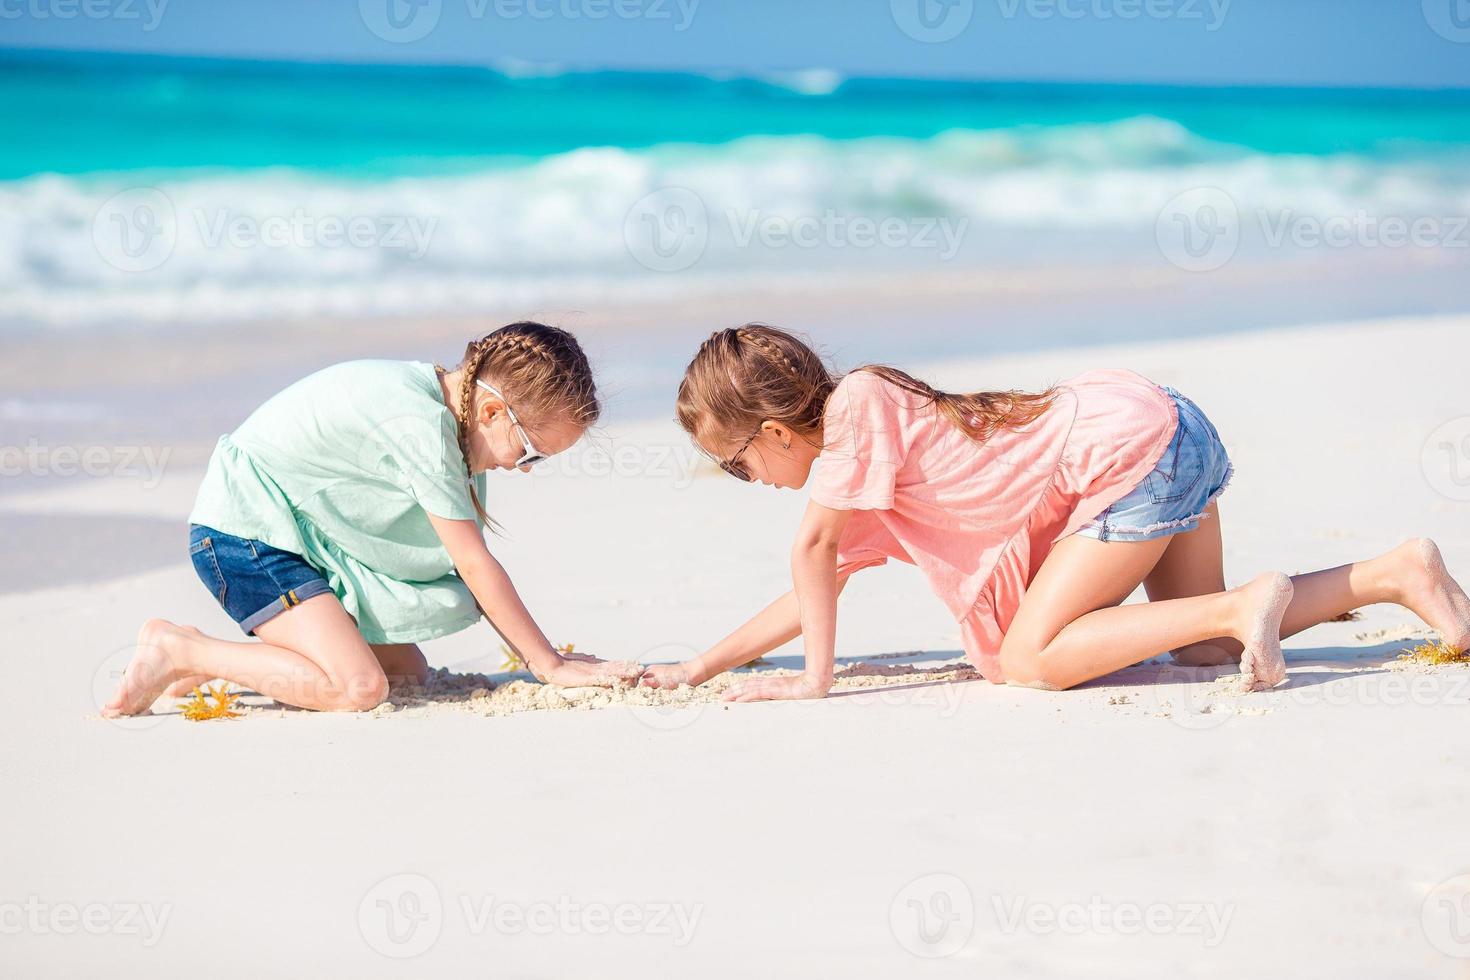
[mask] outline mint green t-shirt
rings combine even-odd
[[[428,514],[450,519],[477,520],[454,417],[445,405],[434,366],[419,362],[367,360],[336,364],[299,381],[270,399],[216,446],[189,521],[301,555],[324,576],[369,643],[403,643],[431,639],[469,627],[479,619],[479,610],[429,521]],[[476,477],[476,491],[484,501],[484,474]]]

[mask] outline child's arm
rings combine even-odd
[[[835,657],[836,604],[839,591],[837,571],[838,544],[850,513],[809,502],[792,549],[792,571],[805,655],[803,674],[793,677],[755,678],[743,683],[727,695],[727,700],[748,701],[823,697],[831,687]]]
[[[473,521],[446,519],[430,514],[429,519],[460,575],[493,627],[519,655],[539,680],[564,686],[607,686],[636,679],[642,671],[641,666],[630,662],[596,662],[568,659],[557,653],[530,615],[502,566],[487,550],[480,527]]]
[[[704,653],[683,663],[654,665],[646,668],[640,683],[645,686],[657,688],[674,688],[682,684],[697,686],[726,671],[743,665],[779,647],[801,635],[800,613],[796,593],[790,590]],[[837,581],[838,593],[846,586],[849,575],[840,574]]]

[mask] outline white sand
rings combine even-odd
[[[652,976],[1140,976],[1464,976],[1470,948],[1466,839],[1470,668],[1398,668],[1392,657],[1421,633],[1410,615],[1386,606],[1290,639],[1288,685],[1268,694],[1242,694],[1226,672],[1146,664],[1074,692],[1049,693],[935,679],[957,675],[958,630],[912,568],[863,573],[844,597],[838,651],[855,673],[825,702],[725,706],[707,694],[554,697],[515,682],[487,693],[484,678],[453,679],[368,716],[332,716],[257,707],[236,721],[193,724],[169,714],[110,724],[95,717],[94,692],[109,688],[143,617],[160,614],[229,636],[229,626],[182,558],[173,566],[102,584],[0,597],[8,666],[0,770],[6,829],[0,848],[0,972],[7,976]],[[1420,462],[1430,432],[1470,410],[1462,369],[1470,360],[1470,320],[1445,318],[1275,332],[1132,349],[1078,350],[940,368],[945,383],[1035,386],[1091,366],[1132,366],[1193,396],[1218,423],[1238,468],[1222,504],[1230,582],[1273,568],[1291,573],[1373,555],[1413,533],[1436,536],[1453,571],[1470,576],[1470,501]],[[514,535],[495,545],[553,639],[602,656],[682,659],[786,588],[786,549],[803,499],[690,472],[687,441],[662,422],[607,434],[618,474],[605,475],[591,454],[560,462],[560,475],[495,480],[490,510]],[[186,515],[198,472],[172,469],[155,490],[124,480],[2,498],[7,514]],[[426,646],[434,665],[493,674],[501,659],[488,626]],[[777,669],[796,666],[791,648],[770,658]]]

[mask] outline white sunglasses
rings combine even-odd
[[[508,417],[523,446],[524,452],[514,465],[518,467],[531,467],[548,458],[548,454],[543,453],[536,449],[530,440],[524,428],[502,393],[494,387],[481,379],[476,379],[476,385],[490,393],[500,400],[504,406]]]

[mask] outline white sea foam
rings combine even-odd
[[[68,177],[43,175],[0,185],[0,323],[213,321],[270,316],[401,314],[543,303],[554,297],[673,288],[750,270],[974,259],[973,240],[1080,231],[1136,235],[1151,228],[1171,198],[1194,187],[1221,187],[1245,213],[1290,209],[1296,214],[1462,215],[1470,213],[1470,181],[1461,169],[1357,157],[1269,156],[1203,139],[1169,120],[1141,117],[1112,123],[944,133],[929,139],[872,138],[838,141],[812,136],[752,137],[721,145],[666,145],[646,149],[588,148],[533,161],[489,161],[472,172],[369,180],[285,170]],[[646,223],[655,235],[696,229],[702,236],[691,261],[651,262],[634,241]],[[857,223],[885,225],[896,234],[872,246],[857,240]],[[923,228],[938,223],[957,240],[954,254],[945,254],[939,230],[927,252]],[[658,196],[682,188],[671,206]]]
[[[829,95],[838,90],[847,78],[841,73],[832,69],[814,68],[784,72],[773,72],[760,76],[761,80],[775,86],[788,89],[802,95],[817,96]]]

